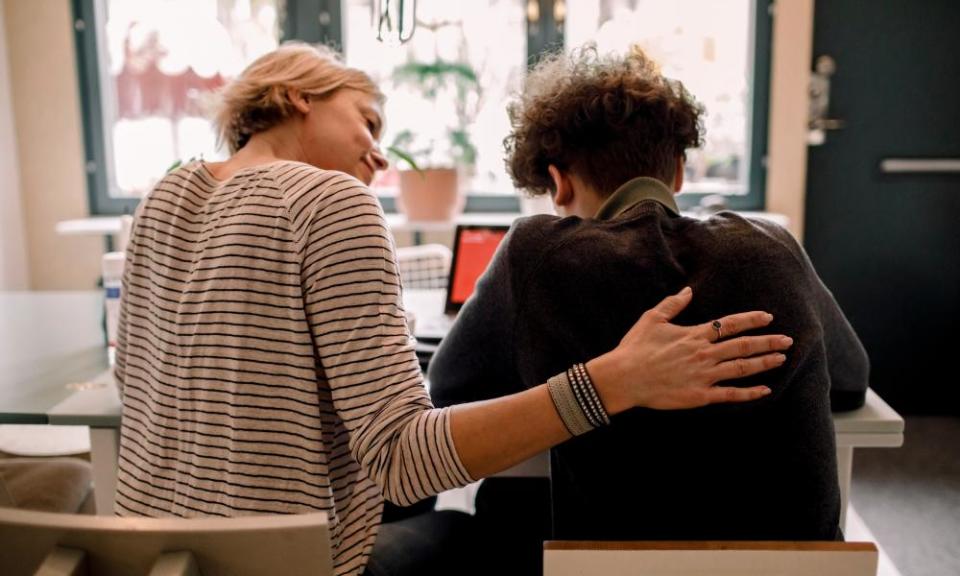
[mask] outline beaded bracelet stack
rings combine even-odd
[[[580,363],[574,365],[565,372],[550,378],[547,383],[549,392],[559,415],[565,426],[572,436],[577,436],[601,426],[609,424],[610,420],[589,375],[584,364]]]

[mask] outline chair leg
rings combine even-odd
[[[93,478],[96,514],[110,516],[114,514],[119,438],[119,429],[103,428],[90,428],[91,448],[91,462],[93,469]]]
[[[86,552],[82,550],[60,547],[55,547],[46,557],[41,565],[35,571],[34,576],[85,576],[88,574],[86,558]]]
[[[192,553],[188,551],[178,551],[165,553],[158,557],[147,576],[202,576]]]

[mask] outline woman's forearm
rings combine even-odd
[[[453,441],[462,463],[472,478],[482,478],[509,468],[570,438],[570,436],[554,407],[546,385],[540,385],[525,391],[500,398],[455,406],[451,409],[450,424]]]
[[[472,478],[482,478],[509,468],[539,453],[565,441],[571,437],[556,409],[546,384],[542,384],[526,391],[495,399],[459,405],[453,408],[450,420],[452,436],[462,463]],[[632,407],[629,399],[611,384],[616,381],[616,359],[607,354],[587,363],[587,368],[594,376],[594,382],[608,415],[614,415]]]

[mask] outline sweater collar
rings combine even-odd
[[[608,220],[619,216],[638,203],[645,200],[654,200],[660,203],[674,215],[679,215],[679,210],[673,194],[667,186],[657,179],[648,177],[639,177],[630,180],[622,185],[607,198],[598,211],[595,218],[599,220]]]

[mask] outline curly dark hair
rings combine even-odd
[[[513,131],[504,141],[507,167],[516,187],[536,196],[549,193],[554,186],[547,169],[551,164],[574,173],[604,197],[630,179],[641,176],[655,177],[668,185],[673,182],[678,157],[685,158],[685,150],[701,146],[703,107],[677,82],[666,79],[660,74],[659,67],[636,46],[623,56],[599,56],[594,45],[588,45],[567,55],[560,53],[546,57],[527,74],[522,93],[508,108]]]

